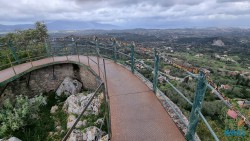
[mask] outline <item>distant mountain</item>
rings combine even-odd
[[[120,27],[113,25],[109,24],[105,24],[94,22],[90,22],[74,21],[57,21],[48,23],[47,22],[47,26],[49,30],[78,30],[95,29],[104,29],[108,30],[113,29],[117,29]]]
[[[73,21],[56,21],[54,22],[50,22],[46,23],[47,26],[49,31],[67,30],[79,30],[96,29],[102,29],[107,30],[114,29],[118,29],[119,27],[114,25],[108,24],[104,24],[95,22],[91,22]],[[25,29],[34,28],[34,25],[32,24],[26,24],[8,25],[1,25],[0,23],[0,32],[9,32],[17,30],[21,30]]]
[[[12,31],[25,29],[34,28],[34,25],[30,24],[26,24],[14,25],[1,25],[0,23],[0,32],[8,32]]]

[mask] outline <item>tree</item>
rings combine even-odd
[[[40,42],[44,41],[44,38],[45,40],[48,36],[47,30],[48,32],[47,27],[43,22],[36,22],[35,25],[36,26],[37,38],[38,38]]]

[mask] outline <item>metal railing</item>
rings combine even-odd
[[[49,46],[45,44],[46,52],[39,54],[40,56],[33,57],[30,53],[32,54],[34,50],[26,51],[28,57],[22,58],[19,60],[15,59],[14,54],[19,54],[13,52],[13,49],[1,55],[6,55],[8,62],[7,64],[0,64],[0,69],[4,66],[11,66],[16,75],[16,72],[14,66],[17,63],[29,62],[31,63],[38,58],[43,58],[52,57],[54,62],[54,56],[66,56],[68,61],[68,55],[78,55],[78,60],[80,61],[79,55],[86,55],[88,59],[88,64],[90,67],[90,61],[94,62],[98,67],[98,74],[100,78],[103,77],[105,81],[105,89],[104,93],[106,103],[105,106],[108,111],[108,116],[107,121],[108,125],[109,139],[111,139],[112,135],[110,127],[111,127],[111,123],[109,109],[110,109],[109,104],[108,88],[107,81],[105,64],[105,60],[103,59],[104,70],[100,69],[100,65],[99,58],[108,58],[118,62],[127,67],[129,66],[132,73],[139,74],[137,75],[147,82],[152,89],[155,93],[159,92],[161,96],[163,96],[166,101],[180,120],[188,129],[185,137],[189,140],[194,140],[195,136],[195,132],[199,117],[201,118],[216,141],[219,140],[215,133],[201,112],[201,104],[203,101],[205,93],[207,87],[213,89],[206,81],[202,76],[204,75],[202,71],[200,71],[200,75],[196,75],[192,73],[187,71],[188,75],[190,75],[198,80],[194,102],[192,102],[166,78],[164,78],[164,81],[169,84],[174,91],[185,100],[188,104],[192,106],[191,114],[189,120],[187,124],[183,118],[183,114],[176,110],[176,105],[175,105],[159,90],[157,86],[158,76],[162,76],[165,74],[159,71],[158,64],[159,66],[159,61],[157,52],[155,50],[154,58],[155,56],[154,68],[151,67],[134,57],[135,55],[134,44],[132,44],[128,47],[122,48],[118,48],[116,42],[112,43],[113,48],[100,46],[98,42],[94,42],[95,46],[92,46],[74,42],[71,46],[72,48],[68,45],[60,46]],[[142,64],[146,68],[154,72],[154,78],[153,83],[142,75],[136,70],[135,63]],[[97,61],[93,60],[90,56],[97,56]],[[120,50],[124,50],[129,51],[129,54],[124,53]],[[222,101],[228,106],[230,106],[226,101]],[[76,48],[77,52],[74,51]],[[101,84],[98,88],[100,89]],[[217,95],[218,97],[221,95]],[[72,132],[72,130],[69,131]]]
[[[83,106],[85,106],[81,113],[76,120],[72,126],[66,134],[62,140],[62,141],[66,141],[72,132],[75,128],[75,127],[80,120],[83,115],[87,109],[89,105],[90,105],[94,98],[98,93],[99,92],[103,89],[104,89],[104,83],[102,82],[95,91],[92,96],[89,100],[87,104],[85,105]]]
[[[48,49],[48,45],[46,44],[45,43],[46,52],[34,55],[35,57],[31,56],[30,53],[39,52],[40,50],[41,49],[24,50],[20,50],[22,51],[10,49],[10,47],[8,46],[1,46],[0,51],[0,56],[1,60],[6,59],[8,60],[8,63],[1,63],[0,66],[0,70],[7,68],[10,66],[12,69],[15,75],[19,75],[15,69],[15,65],[21,64],[24,63],[30,63],[31,67],[30,70],[34,67],[32,63],[36,60],[45,58],[49,58],[48,57],[52,59],[52,62],[56,62],[55,59],[56,56],[66,56],[68,62],[69,60],[70,62],[70,55],[74,55],[74,53],[68,51],[68,47],[64,47],[59,49],[53,48]],[[79,56],[80,54],[87,55],[88,61],[88,67],[90,68],[94,66],[90,66],[90,62],[93,62],[97,67],[98,65],[98,75],[100,78],[103,77],[105,81],[100,84],[94,93],[94,94],[88,102],[84,109],[77,119],[74,124],[69,131],[68,131],[63,140],[67,140],[67,139],[79,121],[79,120],[82,116],[98,92],[102,89],[103,89],[104,96],[105,100],[105,119],[107,120],[107,124],[109,139],[111,138],[111,127],[110,129],[111,123],[110,116],[110,112],[109,107],[110,109],[107,84],[106,71],[105,65],[105,61],[103,58],[104,71],[100,68],[99,57],[96,58],[97,61],[93,60],[95,59],[88,55],[91,55],[96,56],[95,51],[96,53],[96,48],[89,48],[93,50],[91,51],[89,50],[85,52],[81,51],[79,51],[79,47],[76,47],[77,51],[78,60],[79,64],[81,61]],[[17,58],[18,54],[26,54],[26,57],[18,57]],[[6,57],[3,56],[5,55]]]

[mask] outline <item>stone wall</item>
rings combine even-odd
[[[16,95],[20,94],[27,95],[31,97],[38,94],[51,91],[55,91],[59,86],[66,76],[76,79],[82,83],[85,90],[86,89],[95,90],[97,87],[99,83],[99,79],[98,78],[93,72],[89,71],[87,67],[80,66],[73,64],[57,64],[59,65],[55,65],[42,68],[31,72],[9,83],[4,91],[1,95],[0,102],[1,104],[3,99],[6,99],[3,97],[13,97]],[[0,89],[0,90],[4,88],[0,88]]]
[[[96,76],[98,75],[97,74],[93,74],[93,72],[89,71],[88,70],[87,72],[85,67],[79,67],[79,73],[76,73],[80,75],[77,77],[81,78],[81,81],[79,82],[82,82],[84,88],[87,89],[95,90],[99,85],[101,82],[100,78]]]

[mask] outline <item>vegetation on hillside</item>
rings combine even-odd
[[[22,30],[17,30],[17,31],[13,33],[9,33],[2,37],[0,37],[0,43],[2,43],[3,44],[8,42],[11,41],[18,47],[24,47],[30,44],[35,43],[44,43],[44,39],[48,38],[48,32],[47,27],[44,23],[40,22],[36,22],[34,26],[36,28],[32,29]]]
[[[23,63],[28,61],[32,58],[37,59],[42,56],[45,56],[46,54],[45,39],[47,39],[49,35],[48,34],[47,28],[45,24],[41,22],[36,22],[35,24],[35,28],[33,29],[21,30],[17,30],[17,31],[13,33],[9,33],[4,36],[0,36],[0,70],[11,66],[10,63],[11,62],[15,65],[19,63]]]

